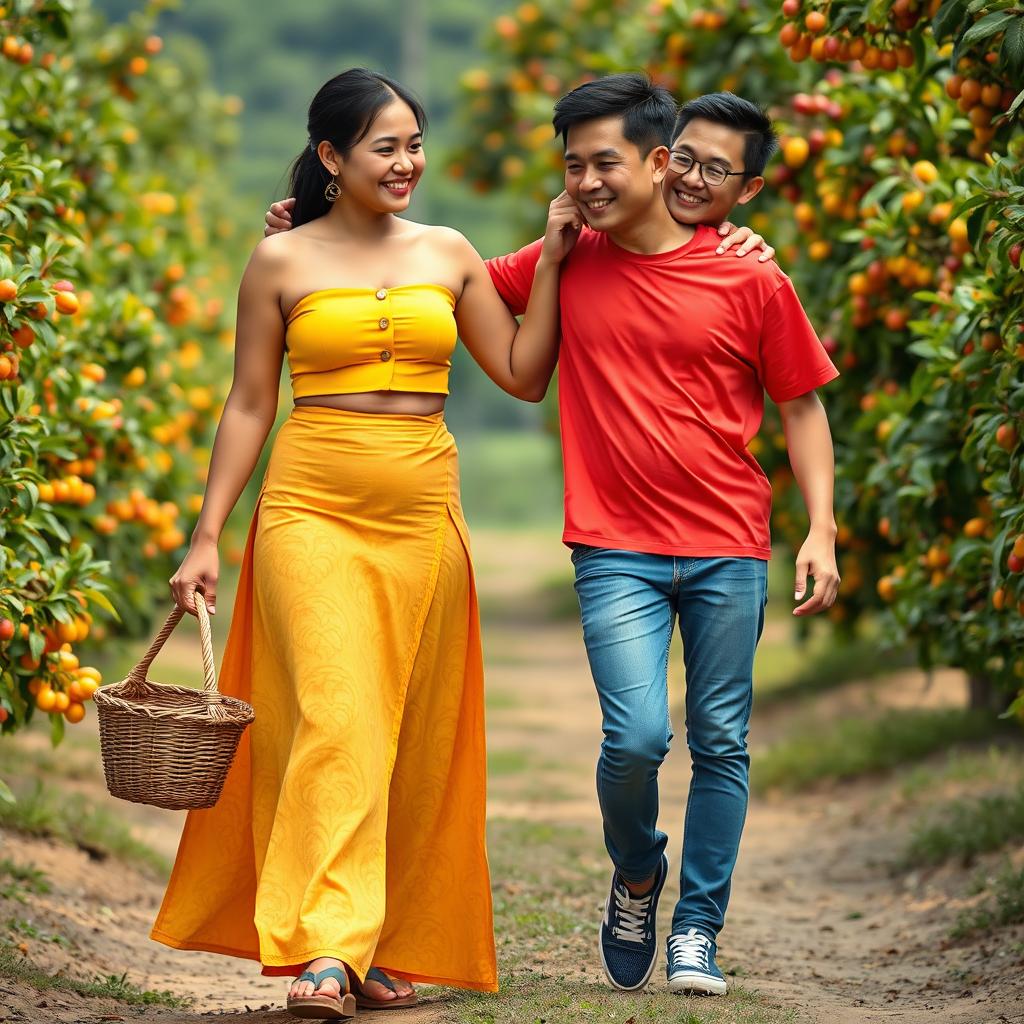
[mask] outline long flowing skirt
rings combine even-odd
[[[215,808],[189,813],[174,868],[151,938],[180,949],[198,949],[259,960],[265,974],[292,975],[317,956],[337,957],[363,978],[371,963],[405,979],[491,991],[497,987],[489,878],[485,847],[485,758],[482,665],[477,604],[466,529],[459,502],[456,448],[441,416],[359,414],[321,407],[297,407],[278,433],[249,533],[220,679],[222,691],[251,701],[256,711]]]

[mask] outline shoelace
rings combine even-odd
[[[673,968],[695,965],[705,972],[709,970],[708,960],[711,949],[711,942],[706,936],[694,929],[690,929],[687,933],[671,935],[668,941],[669,957]]]
[[[627,889],[616,886],[614,892],[617,911],[616,915],[617,921],[611,930],[614,937],[620,940],[641,943],[645,941],[646,935],[645,924],[653,893],[632,899]]]

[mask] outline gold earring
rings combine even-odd
[[[332,179],[327,185],[324,191],[325,200],[331,203],[335,202],[342,194],[341,189],[336,180]]]

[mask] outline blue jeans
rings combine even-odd
[[[622,879],[641,883],[654,873],[668,839],[658,828],[658,772],[672,739],[667,682],[668,656],[674,622],[678,615],[686,672],[686,732],[692,763],[680,874],[680,897],[673,915],[673,933],[696,927],[714,941],[723,925],[748,799],[749,758],[746,742],[752,699],[752,671],[755,649],[763,628],[768,563],[754,558],[665,556],[577,545],[572,554],[588,658],[602,708],[604,737],[597,769],[597,786],[608,852]]]

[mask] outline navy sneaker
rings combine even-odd
[[[667,942],[667,965],[668,987],[673,993],[694,993],[706,995],[726,995],[727,984],[715,961],[716,943],[692,927],[687,932],[670,935]]]
[[[614,988],[624,991],[640,989],[647,984],[653,973],[657,958],[656,915],[659,898],[668,874],[668,858],[663,853],[652,889],[642,897],[632,896],[615,871],[598,936],[602,962],[607,978]]]

